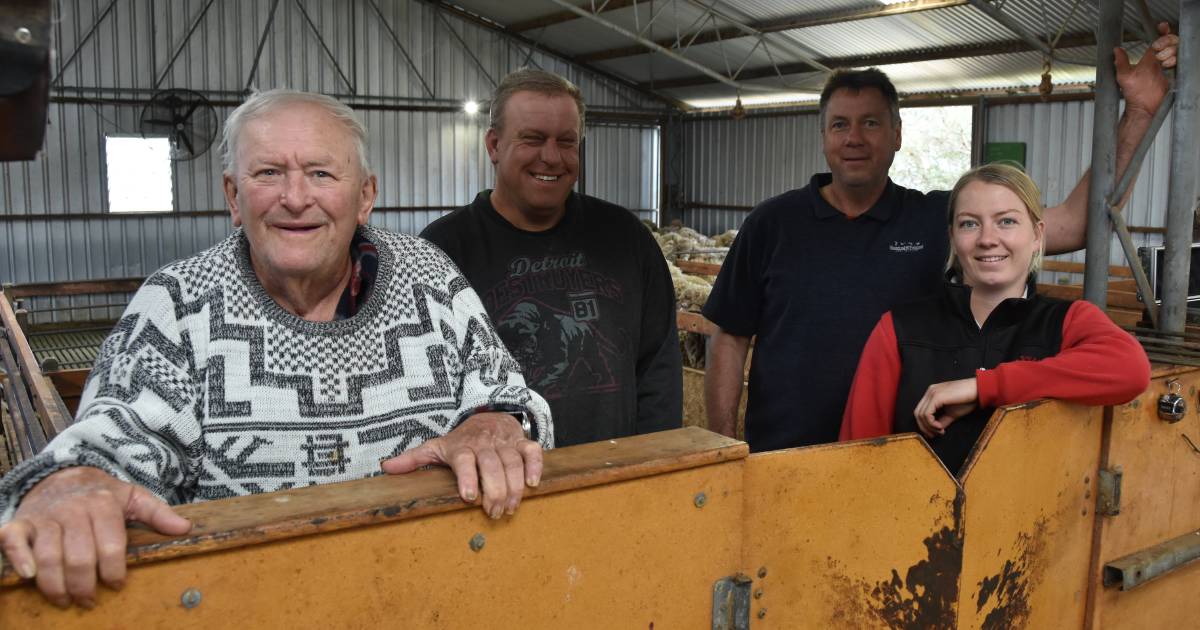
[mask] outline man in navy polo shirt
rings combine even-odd
[[[824,151],[831,172],[814,175],[807,186],[761,202],[744,221],[702,313],[720,328],[711,340],[706,373],[706,401],[710,429],[733,436],[750,337],[757,336],[749,378],[745,438],[754,452],[837,441],[844,406],[857,362],[870,331],[883,313],[898,304],[924,296],[938,288],[948,252],[946,213],[948,192],[923,193],[894,185],[887,174],[902,142],[897,91],[884,73],[874,68],[862,71],[835,71],[819,98]],[[1174,66],[1177,38],[1160,27],[1163,34],[1136,66],[1131,66],[1123,50],[1115,51],[1119,84],[1127,101],[1118,133],[1117,174],[1124,170],[1168,88],[1163,69]],[[1047,253],[1071,251],[1084,247],[1088,179],[1086,173],[1066,201],[1045,213]]]

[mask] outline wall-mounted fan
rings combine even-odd
[[[168,136],[171,142],[171,159],[181,161],[191,160],[205,153],[215,139],[218,128],[218,119],[215,110],[204,96],[194,91],[183,89],[168,89],[156,93],[142,111],[139,128],[142,136]]]

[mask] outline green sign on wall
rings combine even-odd
[[[1026,165],[1026,144],[1021,142],[996,142],[994,143],[986,143],[984,153],[984,163],[1006,162],[1018,164],[1023,171]]]

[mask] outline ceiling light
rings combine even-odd
[[[470,115],[474,115],[478,113],[479,109],[479,103],[473,100],[465,101],[463,108],[464,112]]]

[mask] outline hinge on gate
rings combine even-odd
[[[742,573],[722,578],[716,581],[713,587],[712,630],[749,630],[752,580]]]
[[[1104,516],[1117,516],[1120,512],[1121,488],[1123,474],[1121,468],[1117,466],[1110,469],[1100,469],[1098,477],[1097,513]]]

